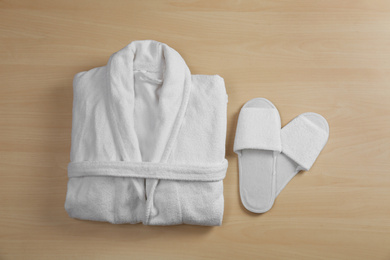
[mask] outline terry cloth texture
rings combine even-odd
[[[68,188],[65,205],[66,210],[71,217],[85,220],[106,221],[113,223],[142,223],[146,225],[170,225],[183,224],[206,225],[221,225],[224,210],[223,181],[227,168],[225,153],[227,96],[223,79],[218,76],[192,75],[184,60],[177,52],[165,44],[154,41],[135,41],[111,56],[107,65],[77,74],[74,79],[74,91],[71,158],[68,168]]]

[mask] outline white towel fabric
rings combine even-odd
[[[279,113],[275,106],[269,100],[262,98],[256,98],[247,102],[240,111],[235,138],[234,149],[238,156],[239,166],[239,185],[241,201],[246,209],[255,213],[262,213],[268,211],[272,206],[274,202],[276,193],[276,182],[275,165],[277,157],[281,150],[281,140],[280,136],[281,124]]]
[[[278,157],[276,167],[277,184],[276,193],[277,197],[279,194],[288,183],[299,171],[303,170],[308,171],[312,166],[327,143],[329,135],[329,126],[325,118],[318,114],[317,113],[307,112],[296,117],[285,126],[283,128],[281,132],[282,148],[282,152]]]
[[[246,209],[255,213],[263,213],[272,208],[275,199],[292,178],[301,170],[309,170],[312,166],[327,142],[329,134],[329,127],[327,121],[321,115],[314,113],[305,113],[295,118],[280,131],[280,118],[276,107],[268,100],[261,98],[256,98],[247,102],[241,110],[239,117],[235,139],[234,150],[237,153],[239,162],[240,190],[241,200]]]
[[[111,56],[107,65],[77,74],[74,79],[74,92],[71,157],[71,162],[68,167],[68,188],[65,205],[66,210],[72,218],[119,223],[142,223],[146,225],[169,225],[182,224],[209,225],[221,225],[224,205],[223,190],[223,181],[227,168],[225,152],[227,96],[223,80],[220,76],[191,75],[187,65],[179,54],[165,44],[153,41],[135,41]]]

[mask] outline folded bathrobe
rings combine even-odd
[[[225,152],[227,96],[223,80],[220,76],[192,75],[184,60],[177,52],[165,44],[154,41],[135,41],[111,56],[106,66],[96,68],[76,75],[73,82],[74,92],[72,132],[71,161],[68,166],[68,187],[65,208],[69,215],[74,218],[115,223],[142,223],[146,225],[169,225],[182,224],[207,225],[221,225],[224,207],[223,182],[227,168]]]

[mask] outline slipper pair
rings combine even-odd
[[[278,110],[271,102],[263,98],[256,98],[247,102],[240,111],[237,127],[234,147],[234,151],[238,156],[239,165],[240,191],[241,200],[246,209],[255,213],[264,213],[271,209],[274,203],[275,199],[287,184],[299,171],[304,170],[306,171],[310,169],[328,140],[329,132],[329,127],[327,121],[321,115],[314,113],[305,113],[298,116],[281,129],[281,122]]]

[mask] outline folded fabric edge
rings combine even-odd
[[[68,164],[68,178],[95,176],[129,177],[138,178],[164,179],[167,180],[192,181],[219,181],[225,178],[228,165],[228,162],[225,158],[222,163],[209,165],[185,165],[177,164],[141,162],[143,163],[121,161],[113,162],[96,162],[92,161],[76,162],[72,162]]]

